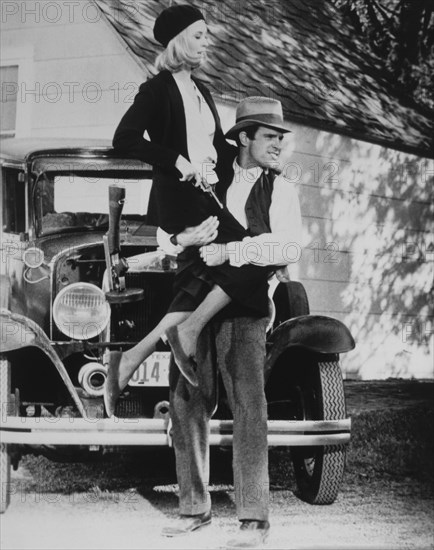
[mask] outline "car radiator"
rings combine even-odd
[[[157,272],[127,272],[125,279],[127,288],[140,288],[144,290],[144,299],[137,302],[116,305],[112,305],[111,321],[110,326],[111,334],[109,339],[113,342],[136,342],[140,340],[154,328],[166,313],[172,299],[172,289],[174,272],[168,271],[166,272],[161,271]]]

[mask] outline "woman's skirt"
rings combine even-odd
[[[236,305],[241,307],[242,314],[262,317],[268,315],[269,311],[268,296],[268,279],[274,271],[271,267],[262,267],[249,264],[239,267],[230,266],[227,262],[219,266],[209,267],[205,264],[199,254],[198,248],[191,247],[184,250],[177,258],[178,265],[173,288],[175,296],[169,308],[169,312],[180,311],[194,311],[215,285],[220,286]]]
[[[178,267],[174,283],[174,299],[169,308],[169,312],[180,311],[193,311],[204,299],[214,285],[220,286],[236,304],[242,306],[243,313],[258,316],[268,315],[268,279],[275,270],[269,267],[262,267],[249,264],[239,267],[233,267],[226,262],[222,266],[209,267],[203,262],[197,247],[188,247],[177,257]],[[186,227],[196,226],[213,214],[219,218],[218,236],[214,242],[225,243],[242,240],[251,234],[233,216],[225,206],[222,210],[211,196],[187,182],[180,182],[170,178],[163,178],[154,185],[157,191],[160,210],[158,224],[168,233],[179,233]]]

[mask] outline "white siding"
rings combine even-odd
[[[77,137],[81,136],[111,138],[118,122],[132,100],[139,84],[146,79],[146,74],[127,52],[125,47],[108,24],[89,2],[57,2],[28,0],[27,2],[7,2],[9,9],[3,8],[1,41],[2,65],[6,60],[24,61],[24,56],[16,52],[26,44],[32,51],[25,58],[32,70],[19,71],[19,82],[17,116],[25,112],[26,126],[17,129],[17,137],[30,136],[62,136]]]
[[[343,358],[344,369],[349,375],[363,378],[410,377],[433,377],[433,316],[429,295],[433,279],[434,263],[432,184],[434,173],[433,161],[374,145],[294,125],[294,146],[288,160],[294,180],[298,183],[304,221],[305,240],[300,275],[310,298],[312,313],[325,314],[341,319],[351,329],[358,347]]]
[[[304,234],[299,276],[307,291],[312,314],[328,315],[344,322],[350,329],[356,341],[356,349],[341,357],[345,376],[367,379],[394,377],[430,378],[434,376],[432,299],[430,295],[434,272],[433,198],[434,161],[371,144],[293,124],[293,134],[287,138],[287,148],[282,154],[282,167],[287,177],[297,184],[302,208]],[[234,109],[225,104],[221,106],[222,119],[225,130],[229,129],[234,118]]]

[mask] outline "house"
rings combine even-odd
[[[393,377],[433,378],[433,315],[431,293],[434,259],[432,202],[434,113],[411,103],[380,71],[378,62],[352,33],[349,22],[329,3],[316,0],[251,0],[248,4],[235,0],[188,0],[202,10],[208,22],[211,42],[209,60],[198,76],[206,80],[213,93],[226,129],[233,123],[236,102],[248,95],[265,95],[281,99],[286,119],[294,125],[281,165],[287,177],[297,184],[302,206],[305,233],[303,247],[293,255],[299,262],[299,275],[308,292],[312,313],[329,315],[347,323],[357,342],[357,349],[343,358],[344,376],[367,379]],[[152,29],[156,15],[171,2],[152,0],[70,0],[2,1],[1,7],[2,136],[34,136],[111,137],[120,118],[131,103],[140,83],[154,73],[153,62],[160,47],[153,38]]]

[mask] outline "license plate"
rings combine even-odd
[[[130,386],[140,387],[147,386],[169,386],[169,377],[168,379],[169,371],[170,354],[169,350],[164,352],[155,352],[143,362],[133,375],[129,382]]]

